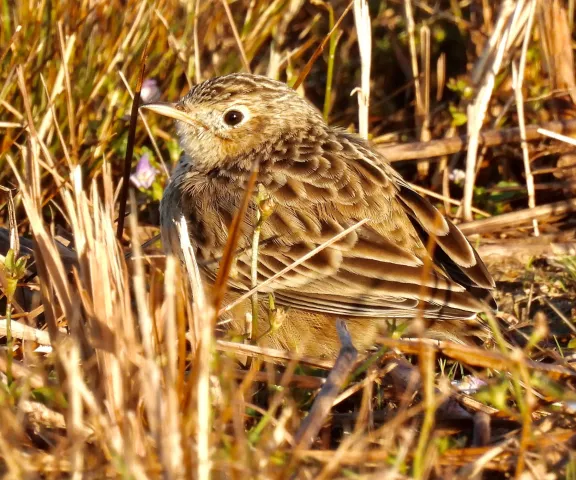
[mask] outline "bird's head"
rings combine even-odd
[[[227,163],[252,154],[266,153],[280,138],[293,138],[308,130],[312,125],[324,124],[322,117],[316,108],[285,84],[262,76],[247,74],[233,74],[211,79],[194,86],[188,94],[175,104],[163,103],[146,104],[141,107],[175,119],[181,146],[192,162],[195,169],[202,171],[209,171],[215,168],[226,168]]]

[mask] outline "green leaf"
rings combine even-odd
[[[466,113],[463,112],[458,110],[455,106],[449,106],[449,111],[452,117],[452,122],[453,126],[461,126],[467,123],[467,117]]]
[[[14,269],[15,263],[15,254],[12,248],[10,248],[7,253],[5,257],[4,265],[9,276],[10,275],[11,275]]]

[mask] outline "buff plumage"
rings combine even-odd
[[[166,189],[161,204],[162,237],[167,250],[179,252],[175,224],[183,214],[188,223],[191,240],[208,281],[214,280],[218,262],[227,241],[227,230],[239,207],[255,161],[259,163],[258,181],[274,205],[272,213],[263,225],[258,256],[258,281],[266,279],[347,228],[366,218],[366,223],[267,286],[263,291],[273,293],[282,320],[279,328],[261,338],[264,344],[316,355],[333,356],[339,349],[334,323],[336,316],[346,319],[357,348],[369,348],[378,334],[384,331],[387,320],[410,320],[420,315],[431,323],[430,335],[450,338],[461,335],[483,307],[479,299],[491,302],[493,280],[476,252],[460,231],[427,200],[414,191],[368,143],[358,137],[327,125],[316,108],[284,84],[256,75],[236,74],[212,79],[196,86],[176,105],[152,105],[147,107],[177,119],[177,130],[184,153]],[[239,247],[247,252],[237,257],[235,274],[230,280],[232,296],[251,289],[250,247],[257,206],[253,203],[248,211]],[[237,329],[248,304],[234,310]],[[262,318],[267,318],[267,295],[263,295]],[[264,323],[257,335],[269,329]]]

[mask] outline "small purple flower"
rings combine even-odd
[[[460,380],[456,380],[451,382],[457,389],[465,393],[470,394],[475,393],[481,388],[487,385],[487,383],[481,379],[477,377],[471,375],[467,375]]]
[[[140,96],[142,104],[144,104],[156,101],[160,98],[161,94],[158,84],[157,80],[152,78],[148,78],[143,81],[141,89]]]
[[[150,160],[148,153],[144,153],[140,158],[137,165],[134,173],[130,175],[130,180],[135,187],[142,189],[149,189],[152,185],[159,171],[151,165]]]
[[[457,184],[461,183],[464,179],[465,179],[466,175],[464,171],[460,169],[453,169],[449,174],[449,180]]]

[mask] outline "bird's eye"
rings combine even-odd
[[[224,115],[224,122],[229,126],[235,126],[239,124],[243,121],[244,117],[243,113],[237,110],[228,110]]]

